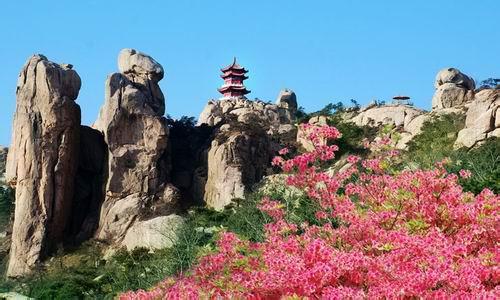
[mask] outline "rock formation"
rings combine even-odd
[[[108,77],[105,87],[105,102],[94,125],[96,129],[103,133],[108,149],[107,177],[105,183],[106,195],[101,209],[99,227],[97,233],[99,239],[115,243],[120,241],[134,224],[155,214],[152,207],[165,206],[167,210],[175,205],[165,192],[168,167],[166,160],[168,130],[164,116],[165,108],[164,96],[157,82],[162,79],[164,75],[162,66],[149,56],[133,49],[125,49],[120,52],[118,60],[120,73],[114,73]]]
[[[277,148],[277,144],[271,140],[271,136],[286,136],[293,132],[293,138],[295,138],[295,126],[292,125],[297,107],[296,96],[292,91],[287,90],[281,93],[276,105],[263,102],[258,100],[252,101],[242,98],[231,98],[218,101],[214,100],[209,101],[199,118],[198,125],[214,126],[218,127],[209,148],[204,152],[205,162],[195,172],[193,181],[198,187],[198,197],[203,197],[205,203],[210,207],[217,209],[221,209],[230,203],[232,199],[244,197],[244,193],[265,175],[271,159]]]
[[[280,92],[276,101],[276,104],[279,108],[280,118],[281,122],[286,123],[290,123],[291,120],[295,120],[298,107],[296,96],[292,90],[288,89],[285,89]]]
[[[12,142],[7,161],[6,180],[16,187],[16,201],[10,257],[7,274],[12,277],[27,274],[44,256],[53,251],[63,242],[65,229],[70,217],[75,175],[77,170],[76,163],[79,152],[80,108],[74,101],[78,95],[81,84],[80,78],[70,65],[59,65],[49,61],[43,55],[35,55],[29,59],[20,74],[17,86],[17,103],[13,128]]]
[[[358,115],[350,120],[359,126],[372,125],[372,126],[385,125],[393,125],[397,127],[405,128],[418,116],[426,112],[411,106],[405,105],[384,105],[382,106],[375,106],[365,110],[361,111]]]
[[[432,100],[432,108],[433,110],[460,106],[472,100],[474,96],[475,83],[473,79],[454,68],[448,68],[442,70],[437,74],[434,85],[436,90]]]
[[[500,137],[500,89],[484,89],[476,94],[473,101],[468,105],[468,109],[466,113],[465,127],[459,132],[455,145],[456,148],[465,147],[470,148],[474,146],[478,143],[490,137]]]
[[[205,124],[209,126],[214,126],[221,125],[226,120],[225,116],[232,115],[236,117],[238,122],[257,125],[267,130],[269,134],[274,134],[292,129],[288,125],[292,124],[295,116],[296,109],[292,105],[288,108],[286,103],[281,101],[279,105],[271,104],[258,100],[253,101],[243,98],[230,98],[221,100],[210,100],[205,107],[199,117],[198,121],[198,125]],[[295,95],[292,91],[287,97],[296,101]]]
[[[204,204],[219,211],[237,198],[242,198],[265,176],[273,173],[270,163],[280,144],[297,142],[307,149],[311,148],[295,125],[298,106],[295,93],[287,89],[280,92],[275,104],[238,97],[210,100],[199,117],[198,125],[194,127],[194,118],[165,119],[165,98],[158,84],[165,74],[162,66],[148,55],[132,49],[123,49],[118,56],[118,72],[107,77],[105,88],[105,101],[93,127],[80,126],[80,108],[75,102],[81,85],[80,78],[70,65],[57,65],[39,54],[30,58],[20,73],[17,89],[17,103],[11,144],[4,167],[6,149],[0,149],[0,177],[6,171],[5,181],[16,188],[16,203],[8,275],[13,277],[27,274],[38,262],[62,246],[78,244],[93,237],[108,243],[112,249],[123,246],[130,250],[136,247],[160,248],[171,246],[176,240],[175,232],[183,223],[183,218],[175,213],[194,204]],[[342,115],[343,120],[363,126],[393,125],[402,137],[396,147],[403,148],[419,132],[424,122],[433,116],[456,108],[467,113],[465,127],[458,135],[456,147],[472,147],[489,137],[500,135],[500,90],[488,89],[474,92],[474,80],[450,67],[436,76],[436,93],[433,99],[433,112],[428,113],[408,105],[380,105],[371,102],[367,107],[347,110]],[[330,121],[324,116],[315,116],[309,122],[315,124],[326,124]],[[345,164],[345,160],[333,167],[338,170]]]
[[[225,132],[221,132],[212,143],[208,153],[208,162],[207,177],[204,194],[204,198],[206,205],[220,211],[235,198],[244,198],[245,192],[256,183],[264,176],[272,158],[273,150],[269,137],[264,133],[260,134],[252,131],[235,131],[231,132],[231,127],[226,127]]]

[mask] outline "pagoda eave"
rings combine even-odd
[[[246,75],[242,74],[223,74],[219,76],[224,79],[225,79],[229,77],[237,77],[242,79],[244,80],[249,78]]]
[[[249,91],[245,88],[247,87],[240,87],[228,86],[226,87],[222,87],[218,89],[219,92],[234,91]]]
[[[223,71],[221,72],[226,72],[231,70],[242,71],[240,72],[245,72],[245,73],[249,71],[244,68],[238,65],[231,65],[229,66],[228,66],[219,70]]]

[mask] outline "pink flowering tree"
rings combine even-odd
[[[356,156],[348,156],[349,168],[333,174],[324,168],[325,163],[333,159],[338,148],[327,142],[341,136],[335,127],[306,125],[302,128],[315,146],[315,150],[287,159],[285,149],[272,162],[288,174],[287,184],[305,191],[310,199],[318,204],[315,224],[295,224],[287,222],[281,201],[263,198],[258,208],[271,217],[273,221],[265,225],[265,240],[261,242],[249,242],[230,232],[220,233],[216,251],[201,258],[198,263],[189,273],[176,278],[168,278],[150,291],[129,292],[120,296],[121,299],[175,299],[238,298],[261,299],[296,298],[321,299],[410,298],[500,298],[499,239],[500,231],[499,196],[486,189],[477,195],[464,192],[458,182],[460,176],[466,178],[472,175],[464,169],[459,175],[446,173],[445,162],[439,162],[433,170],[399,170],[393,166],[398,159],[398,152],[392,149],[390,138],[384,137],[369,145],[375,155],[364,160]]]

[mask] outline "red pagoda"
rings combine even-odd
[[[243,83],[244,80],[249,78],[245,75],[248,71],[246,69],[236,63],[236,58],[234,58],[233,62],[234,63],[220,70],[224,73],[220,77],[224,79],[224,84],[218,90],[222,95],[223,93],[223,98],[240,97],[245,97],[246,94],[251,93],[246,88]]]

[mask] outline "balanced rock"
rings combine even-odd
[[[103,133],[108,149],[107,177],[105,181],[106,194],[101,209],[99,227],[97,233],[97,238],[113,242],[120,242],[134,223],[150,216],[154,204],[158,202],[169,202],[168,199],[163,199],[168,167],[166,161],[166,155],[168,135],[168,129],[164,115],[165,105],[164,96],[157,82],[163,77],[163,68],[152,58],[135,50],[125,49],[119,54],[119,67],[122,73],[114,73],[108,77],[105,87],[105,102],[94,125],[96,129]]]
[[[65,228],[71,213],[74,184],[79,152],[80,108],[75,102],[81,85],[80,76],[68,65],[59,65],[49,61],[43,55],[35,55],[28,60],[19,76],[16,93],[17,101],[13,127],[12,145],[9,151],[6,170],[6,181],[16,188],[16,200],[11,249],[7,275],[13,277],[27,274],[46,255],[55,250],[63,240]]]
[[[280,92],[276,101],[276,105],[280,108],[279,113],[280,111],[280,117],[284,119],[283,121],[285,122],[288,120],[294,120],[298,109],[296,94],[292,90],[288,89],[285,89]]]
[[[436,90],[432,100],[432,110],[438,109],[449,108],[460,106],[472,100],[474,96],[475,83],[473,79],[454,68],[447,68],[440,71],[436,76],[435,83],[434,85]]]

